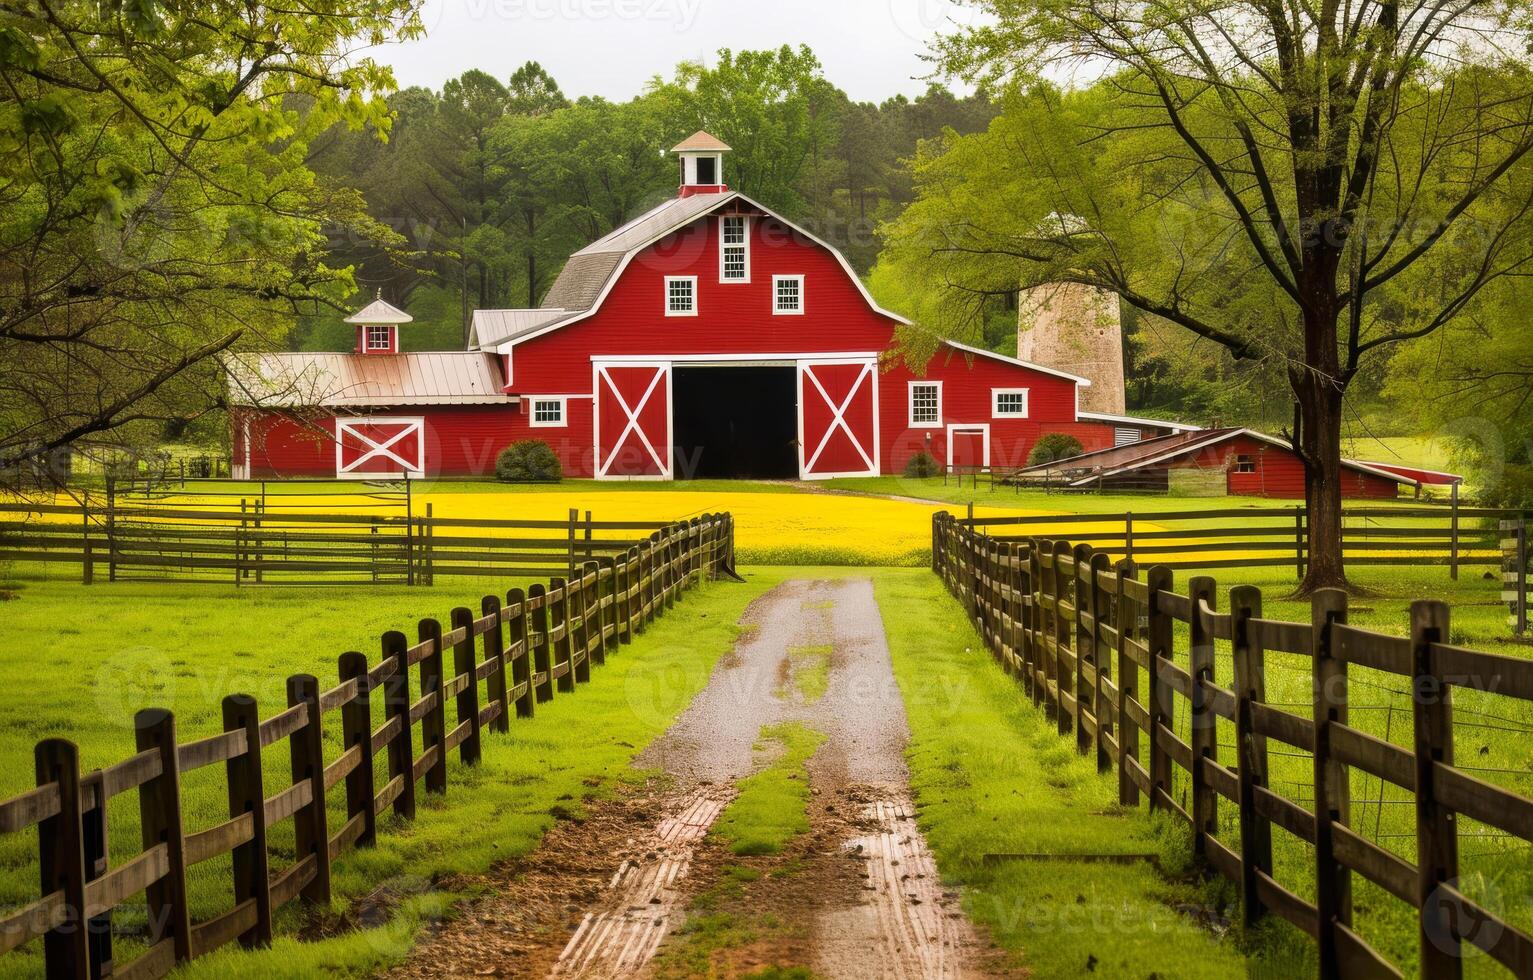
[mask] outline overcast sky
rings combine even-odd
[[[880,101],[899,92],[912,96],[924,90],[930,67],[921,58],[932,36],[970,18],[970,11],[947,0],[426,0],[423,16],[428,35],[422,40],[380,47],[369,52],[375,59],[393,66],[400,86],[424,85],[438,90],[445,80],[479,67],[504,81],[516,67],[531,59],[543,63],[568,96],[597,95],[616,100],[631,98],[656,73],[669,76],[678,62],[690,59],[711,62],[717,49],[774,48],[784,44],[809,44],[821,60],[828,79],[858,101]]]

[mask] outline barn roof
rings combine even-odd
[[[1202,427],[1196,425],[1169,420],[1089,411],[1080,411],[1077,416],[1078,420],[1103,422],[1146,427],[1164,428],[1172,432],[1184,432],[1199,431]]]
[[[711,212],[737,201],[756,209],[831,252],[875,312],[907,325],[910,321],[877,305],[843,255],[834,247],[734,190],[671,198],[573,254],[543,299],[543,309],[562,310],[562,315],[534,327],[513,332],[493,345],[499,353],[508,353],[515,344],[578,321],[594,313],[617,278],[638,252]],[[481,340],[481,346],[492,346]]]
[[[355,314],[344,319],[345,323],[361,325],[384,325],[403,324],[413,322],[413,316],[382,300],[380,294],[374,301]]]
[[[497,310],[476,310],[473,315],[470,337],[470,347],[478,349],[491,347],[510,338],[560,319],[570,312],[562,308],[538,308],[532,309]]]
[[[1170,464],[1186,459],[1239,436],[1245,436],[1291,452],[1293,446],[1287,441],[1248,428],[1226,427],[1203,430],[1185,431],[1086,453],[1063,460],[1024,468],[1020,473],[1024,475],[1064,474],[1073,486],[1084,486],[1102,478]],[[1342,467],[1415,487],[1418,481],[1350,459],[1342,459]]]
[[[267,407],[325,407],[348,408],[412,405],[501,405],[517,403],[516,397],[503,394],[494,354],[476,352],[440,352],[391,355],[367,355],[343,353],[287,352],[236,354],[227,360],[231,403]]]

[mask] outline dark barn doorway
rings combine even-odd
[[[797,396],[794,366],[724,366],[690,367],[674,366],[672,382],[675,478],[797,478]]]

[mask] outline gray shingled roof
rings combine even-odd
[[[228,358],[230,401],[236,404],[270,407],[382,407],[386,406],[512,404],[518,399],[504,393],[494,354],[474,352],[437,352],[388,355],[306,352],[238,354]]]
[[[580,253],[572,255],[543,299],[545,308],[560,308],[572,312],[583,312],[591,308],[625,256],[623,251],[585,255]]]

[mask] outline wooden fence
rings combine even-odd
[[[586,561],[621,554],[669,521],[599,521],[572,508],[564,520],[506,520],[436,517],[429,502],[421,514],[412,513],[402,497],[358,507],[363,513],[317,510],[295,497],[276,495],[228,506],[140,500],[119,496],[71,504],[0,502],[0,561],[79,564],[83,582],[131,578],[261,585],[432,584],[436,575],[505,577],[572,576]],[[319,506],[337,507],[333,497]]]
[[[1304,506],[1013,516],[975,516],[971,513],[962,523],[1000,536],[1065,538],[1140,564],[1156,563],[1172,569],[1254,567],[1292,567],[1301,578],[1307,559],[1307,513]],[[1444,506],[1343,506],[1343,551],[1350,565],[1413,566],[1447,566],[1455,579],[1460,567],[1497,566],[1501,555],[1497,521],[1521,518],[1520,512],[1502,509],[1461,507],[1455,504]]]
[[[1215,580],[1197,576],[1178,594],[1169,568],[1155,566],[1144,576],[1088,546],[1043,539],[995,540],[940,512],[934,518],[934,570],[963,604],[989,649],[1026,691],[1103,771],[1117,770],[1121,802],[1173,814],[1190,827],[1195,860],[1239,885],[1247,925],[1276,914],[1316,940],[1321,978],[1402,976],[1353,926],[1352,875],[1360,876],[1418,911],[1421,976],[1452,979],[1462,975],[1463,943],[1473,943],[1519,977],[1533,976],[1533,937],[1459,891],[1458,820],[1467,817],[1523,842],[1533,840],[1533,800],[1476,777],[1454,759],[1453,688],[1460,687],[1533,701],[1533,661],[1469,650],[1449,643],[1449,607],[1433,600],[1413,603],[1409,639],[1348,626],[1346,593],[1325,589],[1315,595],[1311,623],[1263,619],[1260,591],[1246,586],[1230,590],[1228,612],[1217,612]],[[1349,824],[1349,768],[1405,791],[1414,807],[1415,863],[1379,845]],[[1349,664],[1409,679],[1413,735],[1410,749],[1371,735],[1348,721]],[[1313,711],[1306,717],[1266,702],[1266,656],[1282,652],[1312,658]],[[1269,785],[1269,743],[1313,757],[1312,809],[1291,801]],[[1273,862],[1274,827],[1313,847],[1314,902],[1276,880]],[[1221,800],[1238,808],[1238,844],[1232,848],[1216,836]],[[1218,758],[1217,727],[1233,724],[1237,757],[1232,765]],[[1215,641],[1231,645],[1233,678],[1215,678]],[[1173,772],[1184,773],[1190,788],[1190,807],[1172,797]],[[1178,623],[1186,630],[1185,668],[1174,661]],[[1190,719],[1185,742],[1173,729],[1178,710]]]
[[[273,912],[299,897],[322,905],[331,899],[331,863],[348,850],[374,843],[379,818],[390,812],[413,819],[419,792],[446,794],[449,754],[455,749],[465,765],[479,761],[483,731],[507,732],[512,718],[531,719],[538,705],[591,680],[591,667],[674,604],[683,590],[722,569],[732,547],[733,518],[723,513],[667,526],[619,556],[586,563],[577,576],[484,597],[480,610],[454,609],[448,628],[433,618],[419,622],[416,643],[397,630],[383,634],[378,661],[356,651],[339,656],[339,685],[326,689],[310,674],[287,679],[287,707],[263,719],[255,699],[238,693],[223,699],[224,733],[179,744],[172,714],[153,708],[136,714],[136,754],[113,766],[81,775],[76,745],[58,738],[36,745],[37,788],[0,803],[0,834],[37,829],[41,898],[0,919],[0,954],[40,938],[49,977],[154,977],[234,941],[248,947],[271,942]],[[225,766],[230,817],[216,826],[190,831],[183,816],[182,776],[221,763]],[[231,854],[233,907],[208,921],[191,922],[187,893],[187,868]],[[110,798],[137,791],[144,850],[118,867],[108,867],[106,817]],[[113,964],[111,913],[142,892],[148,905],[148,950],[128,964]],[[287,741],[292,780],[271,796],[263,782],[263,753]],[[280,822],[293,821],[297,861],[284,869],[272,868],[267,834]],[[345,749],[327,761],[322,730],[338,720]],[[326,797],[343,791],[346,818],[339,828],[328,826]],[[381,700],[384,723],[374,728],[374,707]]]
[[[1502,599],[1507,602],[1509,611],[1508,623],[1519,637],[1527,635],[1529,623],[1530,573],[1530,566],[1533,562],[1533,552],[1530,547],[1527,518],[1520,517],[1515,520],[1502,521],[1500,525],[1501,549],[1502,555],[1501,574],[1503,584]]]

